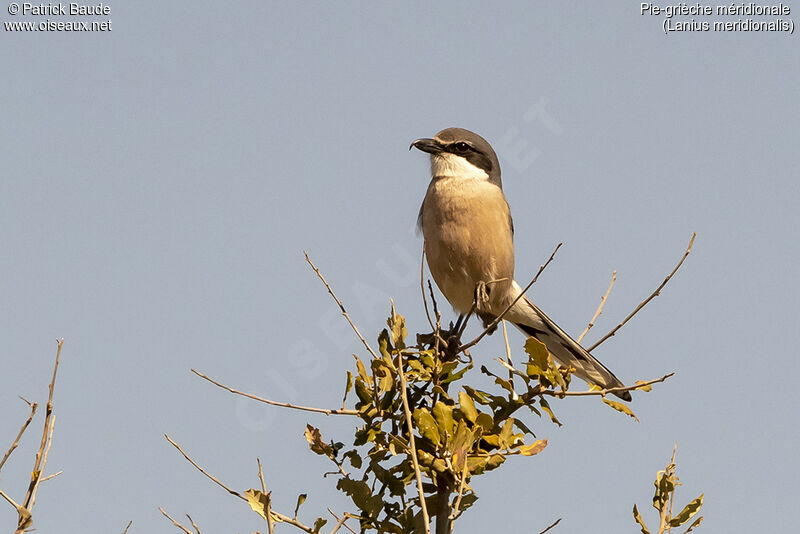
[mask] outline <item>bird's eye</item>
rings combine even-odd
[[[468,151],[470,147],[467,143],[463,142],[459,142],[455,144],[455,146],[456,150],[460,152],[464,152]]]

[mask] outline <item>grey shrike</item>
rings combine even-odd
[[[417,139],[411,146],[430,154],[432,178],[420,210],[418,223],[424,236],[424,249],[430,271],[438,287],[456,311],[462,314],[469,314],[478,291],[477,315],[487,324],[497,317],[522,291],[514,279],[514,264],[513,225],[509,206],[502,190],[500,166],[495,152],[487,141],[475,133],[459,128],[448,128],[437,133],[434,138]],[[504,317],[526,334],[544,343],[549,351],[561,364],[573,367],[577,376],[588,382],[605,388],[624,387],[623,383],[608,369],[575,341],[524,295]],[[616,393],[622,400],[631,400],[630,392]]]

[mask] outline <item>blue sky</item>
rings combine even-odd
[[[551,445],[536,458],[515,459],[475,484],[480,500],[457,525],[457,533],[486,532],[501,518],[507,532],[536,532],[563,516],[555,532],[633,532],[632,505],[649,510],[653,479],[678,442],[679,502],[706,492],[704,532],[774,532],[792,525],[798,465],[794,342],[800,266],[797,161],[800,75],[797,36],[782,32],[662,33],[662,17],[640,15],[639,3],[517,2],[498,6],[469,2],[411,3],[113,2],[110,33],[1,32],[3,121],[0,130],[0,438],[10,444],[28,410],[16,395],[44,402],[57,336],[66,338],[56,395],[57,425],[48,467],[65,473],[41,487],[34,515],[39,532],[122,532],[174,532],[157,507],[178,516],[188,511],[205,532],[264,530],[258,517],[191,468],[162,437],[166,431],[208,469],[241,491],[258,485],[255,457],[260,457],[278,509],[290,514],[298,493],[306,492],[305,516],[350,509],[302,438],[306,422],[345,442],[353,422],[270,408],[233,397],[190,374],[192,366],[231,385],[278,400],[336,407],[358,343],[302,257],[305,249],[335,288],[365,336],[373,340],[384,324],[390,296],[414,332],[426,327],[417,284],[421,240],[413,230],[429,176],[425,155],[407,150],[410,142],[449,126],[467,127],[486,137],[497,150],[516,227],[517,279],[529,279],[559,241],[565,244],[533,290],[532,298],[570,333],[581,333],[616,269],[618,280],[589,343],[611,328],[655,288],[679,259],[693,231],[699,233],[692,254],[663,294],[595,354],[625,381],[678,374],[632,403],[639,424],[592,399],[570,399],[553,405],[565,427],[528,420]],[[0,489],[20,498],[28,480],[39,430],[34,426],[3,469]],[[488,364],[503,351],[502,340],[495,335],[474,355]],[[16,513],[3,503],[0,524],[14,525]],[[48,19],[6,13],[3,22]],[[519,354],[524,339],[511,331],[511,345]]]

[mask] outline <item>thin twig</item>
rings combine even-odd
[[[540,532],[539,534],[544,534],[559,524],[562,519],[563,518],[558,518],[555,522]]]
[[[627,391],[634,391],[653,384],[663,382],[676,373],[672,372],[658,379],[638,383],[631,386],[607,388],[607,389],[590,390],[574,392],[566,391],[545,390],[537,391],[535,396],[546,395],[556,397],[581,396],[604,396],[608,394],[612,394]]]
[[[402,352],[398,353],[398,370],[401,381],[401,395],[406,421],[412,458],[423,517],[424,526],[426,534],[430,534],[430,521],[427,509],[422,481],[422,477],[416,451],[414,432],[411,413],[408,402],[406,382],[403,367]]]
[[[132,524],[132,520],[130,520],[128,524],[126,526],[122,534],[127,534],[127,533],[129,529]]]
[[[12,453],[17,447],[22,436],[32,421],[38,407],[38,403],[31,403],[20,396],[23,401],[27,403],[31,409],[31,413],[26,421],[22,426],[14,441],[3,457],[0,461],[0,471]]]
[[[168,519],[173,523],[173,525],[182,530],[184,533],[189,534],[194,534],[187,528],[178,522],[169,515],[163,508],[159,507],[160,512]]]
[[[676,273],[690,253],[697,233],[694,231],[686,250],[677,265],[652,294],[643,301],[620,323],[613,329],[590,347],[586,350],[590,352],[593,350],[606,340],[615,335],[617,331],[635,315],[648,303],[654,298],[660,294],[660,292],[672,277]]]
[[[34,485],[29,504],[28,509],[30,512],[34,506],[39,486],[44,480],[41,476],[45,469],[47,460],[52,443],[52,440],[56,418],[56,414],[52,414],[50,421],[50,426],[47,433],[47,443],[42,458],[40,470],[37,474],[37,483]],[[51,478],[58,475],[57,474],[45,478]]]
[[[369,345],[347,313],[342,303],[334,293],[331,287],[325,279],[318,268],[314,265],[307,252],[304,251],[305,259],[325,286],[327,290],[339,307],[343,315],[346,319],[355,333],[372,356],[376,359],[380,359]]]
[[[185,459],[203,474],[231,494],[247,502],[246,498],[238,492],[230,488],[220,481],[217,478],[206,471],[189,457],[187,453],[181,448],[181,446],[174,441],[166,434],[164,435],[167,441],[171,444],[183,455]]]
[[[359,415],[359,411],[346,409],[327,409],[294,405],[294,404],[275,401],[264,398],[232,388],[221,383],[194,369],[191,369],[191,372],[215,385],[232,393],[246,397],[257,401],[276,406],[311,412],[320,413],[327,415]]]
[[[670,494],[669,509],[669,518],[672,519],[673,507],[674,499],[677,488],[676,486]],[[677,447],[677,442],[674,443],[672,456],[670,464],[673,468],[673,474],[675,467],[675,459]],[[671,526],[667,528],[667,532],[671,532]]]
[[[616,280],[616,270],[612,272],[612,278],[607,290],[603,297],[601,298],[601,302],[591,319],[584,331],[580,335],[576,340],[579,344],[585,336],[594,325],[595,321],[599,316],[602,312],[605,303]]]
[[[201,534],[200,528],[199,527],[194,521],[191,516],[187,513],[186,516],[189,519],[190,523],[195,530],[196,532],[196,534]]]
[[[166,434],[164,434],[165,438],[183,455],[185,459],[203,474],[231,494],[246,502],[248,500],[243,495],[227,486],[205,470],[200,466],[174,441]],[[271,510],[271,515],[276,517],[280,521],[290,524],[310,534],[314,534],[313,529],[288,516]]]
[[[40,483],[50,480],[58,476],[63,473],[63,470],[60,470],[60,471],[42,478],[40,481]]]
[[[511,351],[508,337],[507,328],[507,323],[504,319],[502,322],[502,327],[507,359],[509,366],[513,368],[514,364],[511,358]],[[508,371],[509,378],[509,382],[513,391],[514,388],[514,375],[510,368]]]
[[[468,463],[467,458],[463,458],[464,464],[461,475],[458,494],[451,513],[449,519],[452,521],[456,519],[459,515],[459,510],[463,494],[466,484],[466,479],[468,467]],[[504,327],[505,329],[505,322]]]
[[[553,260],[555,255],[563,243],[558,243],[548,260],[544,264],[540,266],[539,270],[531,281],[509,305],[505,308],[501,314],[496,317],[493,321],[486,326],[482,333],[473,340],[466,344],[459,347],[459,352],[466,350],[477,344],[483,337],[493,330],[511,309],[525,294],[538,279],[538,278],[546,268]]]
[[[54,389],[60,358],[60,354],[63,344],[63,339],[57,339],[57,351],[53,371],[52,378],[49,385],[49,392],[41,442],[36,454],[34,466],[30,483],[26,492],[25,498],[21,506],[30,514],[35,503],[35,498],[38,487],[41,481],[41,474],[46,464],[52,438],[55,420],[53,412],[53,403]],[[22,525],[18,525],[17,533],[23,531]],[[20,512],[20,520],[23,520],[23,514]]]
[[[14,508],[18,510],[23,507],[18,504],[9,496],[1,490],[0,491],[0,496],[1,496],[7,500]]]
[[[352,514],[345,512],[341,519],[328,507],[328,512],[337,520],[337,524],[330,534],[334,534],[343,526],[347,529],[354,534],[356,534],[355,531],[346,524],[346,521],[354,517]]]
[[[266,485],[264,480],[262,464],[260,458],[257,457],[258,470],[258,474],[263,494],[267,495]],[[269,534],[273,534],[274,530],[274,522],[272,521],[271,514],[267,513],[267,519],[268,530]],[[271,508],[271,503],[268,507]],[[269,513],[272,510],[268,510]]]

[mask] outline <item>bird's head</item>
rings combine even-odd
[[[423,138],[415,140],[408,148],[416,148],[431,155],[431,171],[434,178],[441,177],[449,177],[459,179],[472,179],[485,180],[501,186],[501,176],[499,162],[495,153],[490,144],[482,137],[468,130],[460,128],[448,128],[439,132],[432,138]]]

